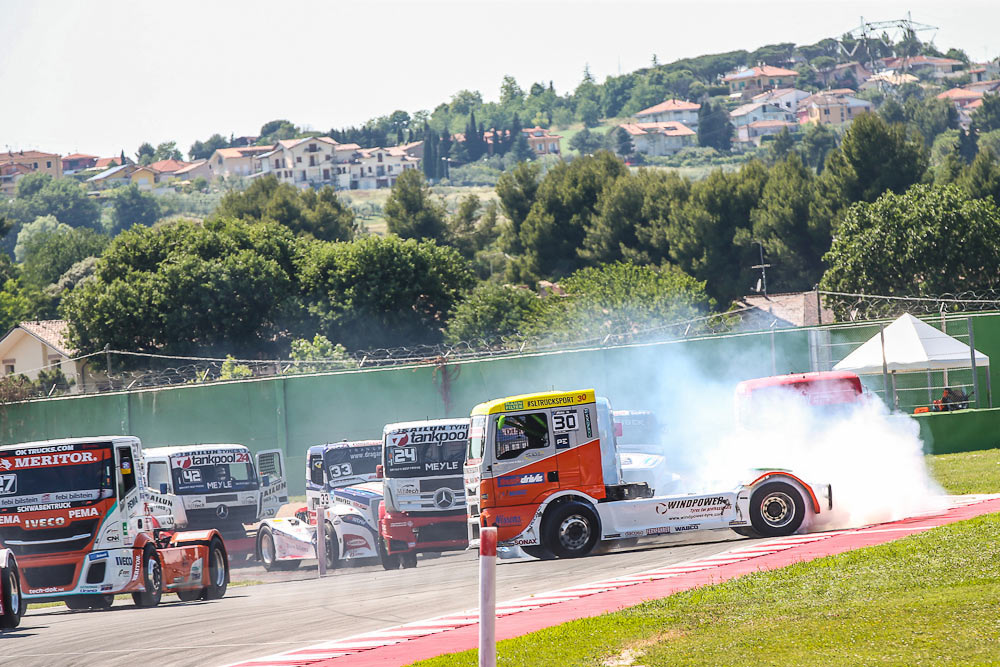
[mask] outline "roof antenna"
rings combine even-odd
[[[760,255],[760,264],[750,266],[752,268],[761,270],[761,277],[758,281],[756,290],[759,294],[762,291],[765,298],[767,297],[766,280],[766,269],[772,266],[764,263],[763,246],[762,241],[754,240],[751,243],[759,245]]]

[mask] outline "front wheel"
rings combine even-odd
[[[752,538],[759,538],[763,536],[760,534],[750,526],[738,526],[736,527],[732,527],[733,531],[742,536]]]
[[[202,598],[208,600],[221,599],[225,595],[228,585],[228,570],[225,550],[221,541],[218,537],[213,537],[209,543],[208,562],[209,583],[202,593]]]
[[[400,558],[398,554],[390,554],[387,549],[384,539],[380,537],[379,540],[379,555],[382,566],[386,570],[394,570],[399,568],[400,564]]]
[[[593,550],[599,539],[598,522],[596,516],[591,508],[581,502],[567,502],[551,509],[543,524],[542,533],[542,544],[559,558],[572,558],[586,556]]]
[[[264,526],[260,530],[257,550],[265,569],[270,572],[277,569],[276,549],[272,532],[268,527]]]
[[[406,569],[417,568],[417,556],[416,552],[409,552],[400,555],[400,560],[402,568]]]
[[[795,487],[783,482],[773,482],[764,484],[754,491],[750,500],[750,519],[754,530],[762,536],[771,537],[791,535],[800,527],[805,515],[805,505],[802,495]]]
[[[325,521],[325,549],[327,565],[327,569],[335,569],[340,564],[339,541],[331,522]]]
[[[555,555],[545,547],[540,545],[525,545],[520,547],[521,550],[529,556],[541,560],[550,560],[555,558]]]
[[[140,607],[154,607],[159,604],[162,596],[162,569],[158,554],[151,545],[147,545],[143,551],[142,560],[143,583],[145,591],[132,594],[134,603]]]
[[[0,629],[12,629],[18,627],[24,612],[24,608],[18,571],[11,561],[10,566],[2,571],[2,581],[0,581],[0,595],[2,593],[3,613],[0,617]]]

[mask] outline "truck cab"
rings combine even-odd
[[[469,434],[469,418],[404,422],[385,425],[383,432],[383,460],[384,507],[380,517],[380,531],[386,547],[382,565],[387,569],[416,566],[418,553],[467,549],[466,508],[462,471]]]
[[[237,444],[199,444],[146,449],[145,456],[150,505],[162,528],[215,528],[228,537],[240,538],[245,536],[245,525],[256,523],[259,519],[275,516],[279,507],[287,501],[287,481],[284,475],[283,453],[279,450],[270,450],[258,453],[255,460],[247,447]]]
[[[781,401],[803,399],[810,407],[829,415],[848,409],[866,400],[864,390],[859,376],[852,372],[836,371],[821,371],[764,377],[742,381],[737,386],[735,392],[737,423],[744,426],[754,426],[771,415],[779,419],[782,412]]]
[[[646,482],[631,482],[624,478],[609,401],[596,397],[593,389],[520,395],[479,404],[472,411],[468,449],[464,472],[468,504],[470,542],[477,542],[480,527],[496,527],[500,546],[518,546],[531,556],[577,557],[590,553],[600,541],[706,529],[748,527],[762,535],[789,535],[801,526],[807,511],[817,513],[830,506],[830,486],[815,488],[787,471],[769,470],[748,471],[746,480],[711,494],[655,493]]]

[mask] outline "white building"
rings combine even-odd
[[[259,156],[259,175],[274,174],[280,181],[302,188],[336,184],[336,147],[340,144],[329,137],[311,137],[302,139],[279,140],[272,150]]]
[[[399,176],[405,170],[418,168],[420,160],[407,154],[404,149],[393,147],[391,148],[379,148],[359,149],[355,152],[355,156],[349,166],[349,189],[365,189],[363,190],[391,187]]]
[[[630,135],[636,152],[646,155],[655,156],[664,156],[671,155],[686,147],[697,145],[697,135],[695,131],[680,122],[674,122],[627,123],[618,126]]]
[[[740,106],[730,112],[731,123],[737,128],[754,122],[775,120],[788,121],[795,121],[795,114],[772,102],[751,102]]]
[[[661,103],[637,112],[635,116],[638,122],[643,123],[678,122],[695,129],[698,124],[698,114],[701,105],[677,99],[669,99]]]
[[[810,96],[809,92],[793,88],[782,88],[766,91],[756,95],[752,98],[752,102],[768,102],[776,105],[795,115],[800,101]]]
[[[213,174],[217,178],[248,177],[259,170],[259,156],[272,150],[273,146],[243,146],[245,147],[222,148],[216,150],[208,160]]]
[[[38,320],[21,322],[4,336],[0,341],[0,370],[4,377],[23,374],[30,380],[37,380],[40,370],[59,368],[71,384],[69,393],[78,393],[84,389],[86,384],[95,382],[94,377],[86,372],[85,361],[73,359],[80,355],[69,343],[66,337],[68,323],[64,320]]]

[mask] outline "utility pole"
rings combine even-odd
[[[763,248],[763,244],[759,241],[755,240],[751,242],[759,246],[760,256],[760,264],[750,266],[754,269],[760,269],[762,274],[761,281],[763,295],[767,298],[766,277],[766,269],[772,266],[764,263]]]

